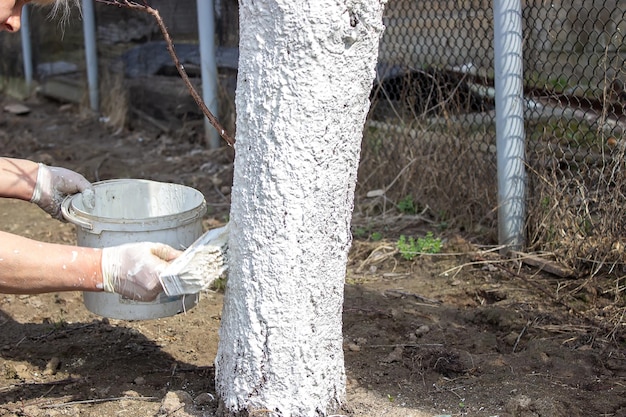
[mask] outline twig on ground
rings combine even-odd
[[[514,345],[512,351],[514,354],[520,341],[523,335],[526,331],[530,322],[528,322],[527,325],[525,325],[517,337]]]
[[[474,253],[462,253],[459,255],[472,255],[478,259],[478,260],[465,263],[446,270],[440,273],[441,276],[447,276],[451,273],[454,272],[453,276],[456,276],[464,267],[477,265],[496,264],[501,263],[514,262],[517,260],[511,259],[507,259],[489,260],[481,259],[483,254],[488,252],[476,252]],[[498,248],[503,248],[503,246]]]
[[[134,108],[130,111],[135,115],[156,127],[157,128],[164,133],[168,134],[172,130],[167,125],[157,120],[139,109]]]
[[[405,343],[407,344],[391,344],[369,345],[363,345],[363,347],[374,348],[387,348],[408,347],[441,347],[445,345],[443,344],[434,343],[428,344],[427,344]]]
[[[541,256],[514,251],[511,253],[516,256],[519,260],[530,265],[538,268],[538,269],[563,278],[567,278],[574,277],[575,273],[572,269],[565,267],[553,261],[541,257]]]
[[[626,314],[626,308],[622,308],[620,313],[619,311],[615,317],[614,315],[613,320],[615,323],[611,330],[607,335],[607,339],[611,339],[614,338],[619,329],[620,326],[624,324],[624,318]]]
[[[348,312],[357,311],[370,314],[379,314],[388,317],[391,315],[386,311],[374,309],[369,309],[357,307],[347,307],[343,309],[344,312]]]
[[[384,294],[387,295],[403,297],[412,297],[424,303],[437,305],[442,303],[440,300],[430,299],[426,297],[413,293],[398,289],[385,290]]]
[[[580,325],[558,324],[548,324],[546,325],[533,325],[533,328],[544,331],[558,334],[563,333],[581,333],[583,334],[592,331],[598,327],[591,325]]]
[[[388,259],[393,258],[398,251],[395,247],[386,244],[382,244],[373,250],[365,260],[363,260],[355,272],[362,272],[365,267],[381,263]]]
[[[121,401],[157,401],[160,399],[157,397],[142,397],[124,396],[122,397],[113,397],[97,399],[72,401],[54,404],[42,405],[41,408],[58,408],[75,405],[86,404],[93,404],[106,402]]]

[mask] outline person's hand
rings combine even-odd
[[[162,290],[159,278],[160,273],[165,269],[169,262],[178,257],[182,252],[164,244],[158,243],[143,242],[124,244],[119,246],[104,248],[102,252],[102,264],[103,286],[104,291],[117,293],[130,299],[140,301],[153,301]]]
[[[56,219],[63,220],[61,213],[61,204],[64,198],[75,193],[83,193],[85,203],[87,207],[93,209],[95,197],[91,183],[81,175],[68,169],[57,167],[50,167],[40,163],[37,175],[36,184],[32,197],[30,201],[36,204],[42,209]]]

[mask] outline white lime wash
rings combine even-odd
[[[325,416],[337,410],[345,396],[345,376],[342,345],[342,320],[343,290],[348,252],[351,244],[350,225],[363,127],[369,106],[369,95],[375,73],[384,2],[379,0],[342,1],[324,0],[240,0],[240,56],[236,99],[237,115],[236,153],[230,222],[229,272],[216,366],[216,389],[225,408],[234,415],[264,409],[282,416]]]

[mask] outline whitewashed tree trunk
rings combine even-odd
[[[348,251],[351,244],[350,226],[363,126],[367,113],[382,27],[382,12],[385,0],[240,0],[240,56],[236,100],[237,116],[236,153],[230,224],[229,271],[216,365],[216,383],[223,415],[296,416],[325,416],[339,408],[345,393],[345,376],[342,345],[342,314],[344,281]]]

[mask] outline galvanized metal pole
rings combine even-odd
[[[82,0],[83,27],[85,48],[87,72],[90,107],[95,112],[99,111],[98,67],[97,54],[95,14],[93,0]]]
[[[496,104],[496,131],[498,186],[498,222],[499,244],[506,245],[503,252],[521,249],[525,243],[524,225],[525,221],[525,211],[526,179],[524,161],[525,148],[523,83],[522,26],[522,17],[521,0],[494,0],[494,53]]]
[[[217,88],[217,66],[215,56],[215,37],[214,4],[213,0],[197,0],[198,23],[199,35],[201,70],[203,98],[204,102],[211,113],[217,116],[219,111]],[[205,116],[205,138],[211,149],[220,147],[220,138],[219,134]]]
[[[29,5],[24,5],[22,10],[21,21],[21,37],[24,71],[25,81],[28,95],[30,94],[33,80],[33,71],[32,50],[30,36],[29,9]]]

